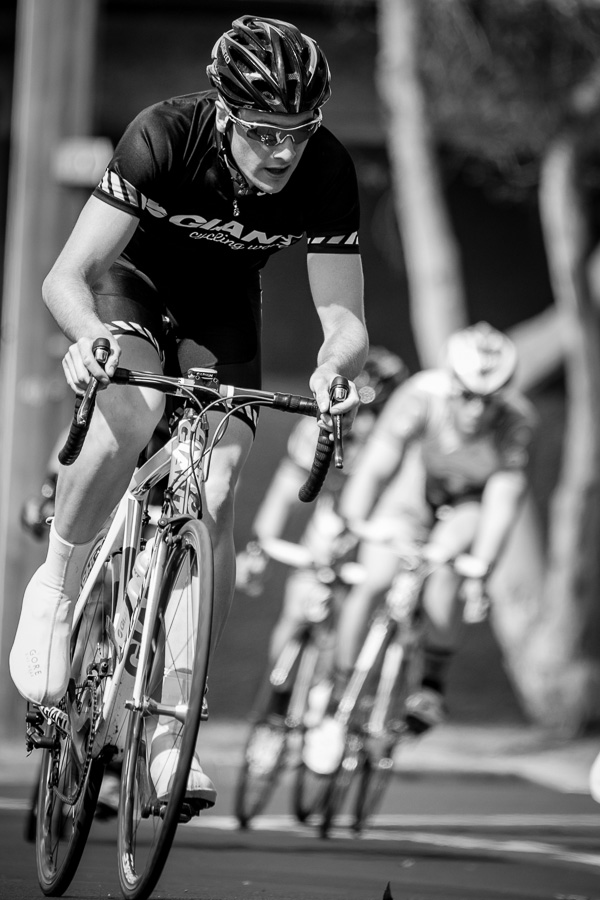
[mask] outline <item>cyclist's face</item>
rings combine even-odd
[[[285,187],[298,164],[307,145],[307,141],[294,141],[291,136],[285,138],[281,143],[270,146],[258,140],[248,136],[248,129],[230,119],[225,109],[218,107],[217,126],[223,132],[228,129],[231,151],[235,162],[248,182],[261,191],[270,194],[277,193]],[[245,122],[277,126],[281,128],[294,128],[311,122],[315,117],[312,112],[292,115],[285,115],[240,109],[235,111],[235,117]]]
[[[495,416],[498,406],[498,395],[484,396],[464,390],[459,385],[455,385],[451,401],[455,426],[459,432],[467,436],[477,435],[488,427]]]

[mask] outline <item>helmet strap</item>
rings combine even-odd
[[[219,155],[228,171],[231,178],[234,192],[234,196],[245,196],[259,193],[258,189],[253,185],[248,182],[235,162],[231,149],[228,135],[217,131],[217,139],[219,146]]]

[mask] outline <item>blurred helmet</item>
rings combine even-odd
[[[447,363],[450,370],[460,383],[462,387],[468,391],[484,396],[490,395],[504,388],[512,378],[516,370],[517,360],[517,351],[515,345],[508,337],[485,322],[481,322],[464,330],[457,332],[450,337],[447,347]]]
[[[219,38],[212,50],[212,63],[206,68],[209,79],[229,107],[257,110],[273,113],[296,114],[317,109],[330,97],[330,73],[326,58],[315,41],[302,33],[295,26],[280,20],[246,15],[233,21],[231,29]]]
[[[395,388],[404,382],[408,376],[408,370],[401,358],[385,348],[380,346],[371,347],[363,369],[355,380],[361,403],[369,406],[371,410],[379,412]]]

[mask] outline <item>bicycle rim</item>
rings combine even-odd
[[[391,642],[387,647],[378,669],[378,684],[371,715],[364,738],[364,759],[355,800],[353,830],[361,832],[369,817],[378,810],[393,773],[393,754],[402,732],[399,709],[403,705],[407,695],[415,686],[415,672],[417,665],[417,658],[413,652],[408,652],[399,644]]]
[[[110,608],[115,571],[110,560],[100,573],[71,641],[71,679],[67,693],[59,705],[66,728],[47,723],[45,733],[54,743],[53,749],[44,749],[38,787],[36,818],[36,860],[39,884],[44,894],[58,897],[66,890],[77,870],[89,833],[104,772],[104,760],[90,758],[91,738],[97,712],[101,705],[104,688],[105,661],[111,653],[104,626],[106,615]],[[84,571],[84,576],[93,562],[106,532],[102,531],[94,544]]]
[[[118,822],[118,865],[121,888],[125,897],[141,900],[148,897],[160,877],[180,821],[187,821],[192,810],[184,802],[188,776],[196,746],[208,666],[213,600],[213,562],[210,538],[204,523],[190,519],[177,529],[175,541],[165,564],[158,613],[148,666],[143,675],[143,704],[157,700],[170,705],[174,702],[178,708],[178,719],[136,709],[130,713],[123,766]],[[171,746],[179,753],[159,753],[153,761],[152,774],[157,782],[165,782],[166,774],[159,769],[161,760],[170,767],[168,775],[168,798],[158,798],[151,776],[150,757],[152,741],[166,729]],[[175,674],[168,686],[162,675],[172,662]],[[182,632],[187,638],[182,646]]]
[[[299,822],[304,823],[312,816],[320,813],[329,786],[330,776],[321,775],[314,772],[301,762],[297,768],[294,781],[293,796],[293,812]]]
[[[235,795],[235,814],[241,827],[245,828],[253,818],[264,809],[273,792],[284,764],[287,741],[287,731],[284,723],[277,725],[262,721],[255,724],[252,729],[244,751],[244,760],[237,783]]]
[[[364,827],[368,819],[376,812],[380,805],[393,773],[392,744],[388,751],[375,760],[371,759],[367,756],[363,765],[357,792],[353,828],[356,832],[360,832]]]
[[[260,689],[254,715],[254,722],[244,749],[244,756],[236,787],[234,804],[235,814],[241,827],[245,828],[253,818],[264,809],[274,790],[286,761],[289,732],[295,729],[290,719],[290,712],[293,705],[298,715],[298,682],[305,643],[303,637],[289,640],[273,665],[269,669]],[[272,679],[276,671],[279,689],[273,688]]]
[[[292,797],[292,806],[294,814],[298,821],[303,823],[320,810],[328,787],[329,781],[328,777],[317,774],[307,767],[300,759],[295,776]],[[302,709],[302,713],[299,718],[302,731],[302,744],[306,733],[306,717],[308,712],[310,691],[319,681],[318,674],[321,660],[321,656],[319,648],[314,641],[309,639],[304,648],[303,657],[298,674],[297,692],[296,696]]]

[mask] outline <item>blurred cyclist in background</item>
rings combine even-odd
[[[341,496],[339,510],[352,532],[363,538],[357,558],[367,570],[365,582],[352,587],[343,604],[338,625],[336,684],[330,710],[344,687],[365,634],[370,612],[391,585],[398,566],[391,542],[399,546],[427,542],[432,559],[448,563],[436,567],[426,581],[423,598],[426,621],[425,663],[421,688],[406,700],[406,720],[413,733],[420,734],[446,719],[444,693],[448,669],[458,641],[462,616],[461,596],[475,617],[486,604],[485,587],[515,522],[528,484],[526,472],[536,416],[529,402],[509,386],[517,365],[517,350],[509,338],[484,322],[453,334],[447,344],[446,367],[417,373],[394,392],[374,427]],[[344,735],[340,725],[329,714],[306,741],[305,762],[316,771],[335,771],[343,752]]]
[[[391,394],[407,377],[408,371],[401,358],[383,347],[371,347],[363,370],[355,380],[361,401],[352,431],[345,439],[344,469],[331,468],[300,542],[309,549],[314,559],[325,566],[343,554],[348,542],[345,526],[337,511],[339,496],[348,473],[352,472],[357,453],[366,440],[377,418]],[[268,572],[269,558],[261,547],[261,541],[282,537],[294,509],[302,505],[297,497],[311,467],[318,428],[314,419],[302,419],[293,429],[288,440],[287,453],[275,473],[253,522],[253,538],[237,557],[237,588],[252,596],[262,593]],[[270,637],[269,660],[274,662],[287,642],[304,623],[306,605],[318,586],[315,575],[311,571],[296,570],[287,578],[282,611]],[[288,699],[283,693],[276,696],[283,710]]]

